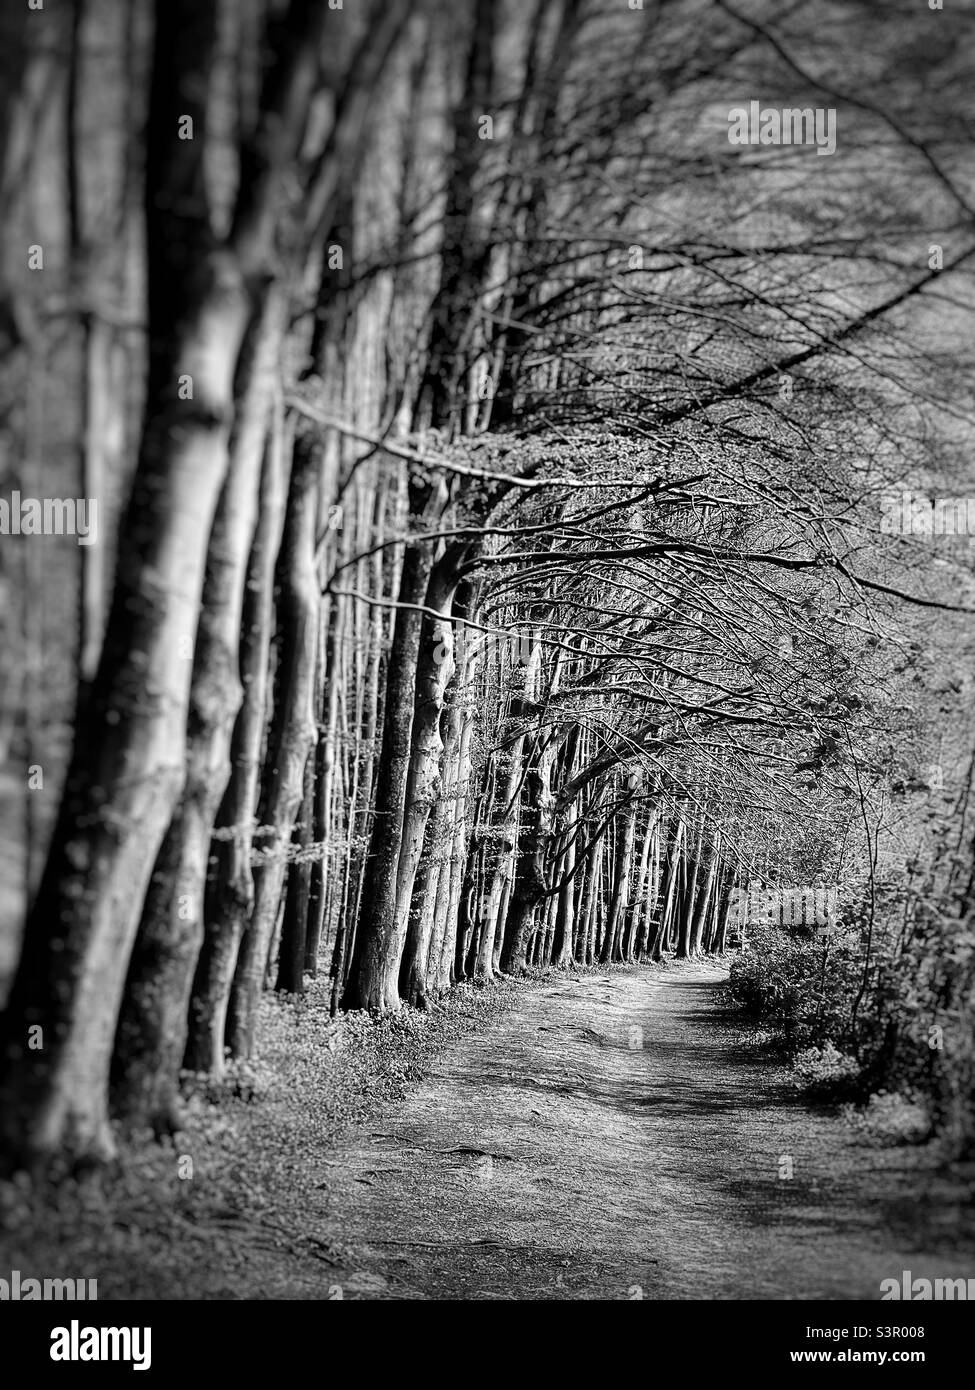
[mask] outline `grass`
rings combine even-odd
[[[386,1108],[422,1078],[424,1068],[446,1045],[506,1010],[519,987],[505,980],[482,989],[463,984],[426,1014],[409,1009],[378,1021],[360,1013],[329,1018],[327,980],[321,980],[300,997],[266,996],[263,1002],[261,1059],[253,1065],[231,1067],[219,1087],[200,1077],[186,1077],[184,1127],[170,1140],[158,1143],[148,1134],[128,1137],[113,1168],[57,1186],[33,1185],[25,1175],[0,1185],[0,1270],[18,1268],[23,1276],[97,1278],[101,1298],[238,1298],[323,1296],[328,1267],[343,1253],[326,1247],[315,1233],[316,1219],[328,1212],[329,1147]]]

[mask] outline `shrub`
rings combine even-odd
[[[847,907],[846,926],[831,943],[825,961],[818,941],[771,927],[749,929],[746,947],[733,962],[730,983],[731,998],[772,1037],[774,1044],[793,1058],[797,1078],[818,1092],[839,1095],[855,1090],[867,1103],[864,1122],[871,1131],[903,1142],[936,1134],[947,1158],[975,1157],[975,908],[929,886],[910,895],[896,879],[878,887],[872,916],[864,902]],[[872,924],[869,961],[861,941],[869,920]]]
[[[860,1074],[860,1067],[855,1057],[842,1052],[830,1041],[819,1047],[815,1046],[801,1050],[793,1059],[793,1069],[798,1083],[804,1089],[833,1095],[857,1082]]]
[[[915,1096],[898,1092],[881,1091],[871,1095],[866,1106],[859,1108],[850,1105],[844,1106],[844,1113],[849,1122],[875,1137],[897,1144],[917,1143],[929,1138],[932,1127],[931,1115],[927,1106]]]
[[[788,1052],[834,1043],[841,1047],[849,1045],[852,1001],[859,987],[861,964],[859,942],[847,933],[831,942],[825,958],[821,943],[812,938],[794,935],[779,928],[750,928],[746,946],[731,965],[730,993],[746,1014],[771,1028]]]

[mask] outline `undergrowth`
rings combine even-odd
[[[504,980],[484,989],[463,984],[425,1013],[408,1008],[379,1020],[358,1012],[329,1018],[327,981],[321,980],[300,997],[267,994],[262,1003],[262,1056],[254,1063],[229,1065],[222,1082],[185,1074],[182,1127],[171,1139],[157,1140],[149,1132],[125,1136],[116,1162],[103,1170],[53,1185],[31,1181],[25,1173],[0,1184],[0,1266],[34,1277],[59,1275],[99,1279],[99,1296],[117,1298],[315,1296],[313,1275],[307,1287],[295,1287],[296,1253],[328,1265],[342,1253],[325,1247],[314,1229],[328,1211],[329,1151],[341,1138],[404,1096],[443,1047],[502,1013],[511,1003],[518,987]]]

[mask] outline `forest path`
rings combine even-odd
[[[490,1027],[458,1042],[436,1061],[421,1087],[393,1108],[373,1131],[339,1145],[329,1155],[329,1226],[344,1253],[330,1296],[347,1298],[878,1299],[881,1279],[911,1268],[915,1276],[975,1276],[970,1233],[965,1257],[949,1185],[941,1199],[929,1160],[914,1150],[877,1148],[834,1113],[803,1106],[755,1053],[725,1003],[726,968],[704,962],[580,977],[561,976],[531,989]]]

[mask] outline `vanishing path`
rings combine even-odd
[[[962,1243],[956,1185],[941,1188],[918,1151],[871,1145],[833,1112],[812,1110],[796,1101],[767,1063],[753,1055],[724,1003],[725,970],[709,962],[557,980],[531,990],[489,1028],[450,1047],[417,1091],[393,1108],[372,1134],[361,1135],[330,1154],[329,1204],[344,1251],[341,1296],[362,1298],[877,1299],[881,1279],[910,1268],[914,1275],[975,1277],[971,1227]]]

